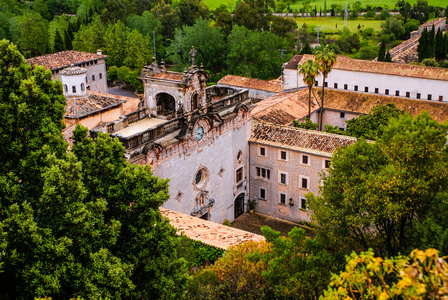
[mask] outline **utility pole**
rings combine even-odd
[[[288,51],[285,49],[278,49],[279,52],[281,52],[281,57],[283,62],[284,53],[283,55],[283,53]]]
[[[153,31],[153,37],[154,51],[154,56],[156,62],[156,53],[155,38],[155,31]]]
[[[344,20],[344,27],[347,27],[347,18],[348,14],[347,9],[347,1],[345,4]]]
[[[318,26],[316,27],[317,33],[317,45],[320,45],[319,40],[320,26]]]

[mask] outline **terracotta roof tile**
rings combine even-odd
[[[308,115],[308,100],[309,98],[308,89],[301,89],[295,91],[283,93],[267,98],[259,102],[252,112],[252,117],[257,120],[264,122],[268,122],[276,124],[287,125],[291,124],[294,119],[302,119]],[[312,112],[319,107],[313,94],[312,96],[312,101],[311,110]]]
[[[302,59],[302,55],[295,55],[290,61],[284,64],[284,69],[297,69],[299,63]]]
[[[288,126],[277,125],[266,123],[261,123],[254,121],[252,129],[252,135],[248,142],[252,142],[279,147],[286,147],[290,149],[331,157],[337,148],[354,144],[357,140],[356,138],[334,134],[311,130],[307,130]]]
[[[67,50],[69,51],[64,51],[46,55],[27,59],[27,63],[31,65],[41,65],[48,69],[52,70],[59,69],[71,66],[73,64],[77,64],[81,63],[95,60],[100,59],[104,59],[108,57],[107,55],[98,55],[95,53],[89,53],[76,51],[72,50]]]
[[[172,80],[180,81],[184,78],[184,74],[183,73],[171,72],[163,73],[165,72],[161,72],[159,73],[158,73],[153,76],[152,77],[156,78]]]
[[[390,75],[420,78],[440,80],[448,81],[448,69],[444,68],[422,66],[416,65],[397,64],[386,62],[371,61],[365,60],[360,60],[338,55],[336,63],[333,68],[334,69],[370,73],[376,73]],[[299,66],[309,59],[314,59],[313,55],[304,54],[298,64]],[[291,69],[298,69],[296,67]]]
[[[246,88],[261,90],[270,92],[281,93],[281,82],[276,80],[270,81],[253,78],[244,77],[232,75],[227,75],[217,82],[219,84],[228,85]]]
[[[265,240],[263,236],[238,229],[201,219],[160,207],[160,211],[163,216],[169,219],[171,225],[190,238],[215,247],[225,250],[232,246],[249,241],[254,241],[256,242]]]
[[[407,112],[414,116],[419,114],[425,109],[433,119],[439,122],[445,122],[448,118],[448,103],[424,100],[417,100],[400,97],[387,96],[364,93],[360,93],[330,89],[326,89],[325,96],[325,108],[349,112],[353,112],[361,114],[369,114],[373,108],[378,105],[385,105],[389,103],[395,104],[398,108]],[[315,89],[316,96],[320,97],[320,89]]]
[[[89,95],[83,98],[67,97],[66,113],[65,117],[70,118],[82,118],[95,113],[118,106],[119,105],[126,102],[126,100],[122,99],[115,98],[114,95],[104,94],[102,95],[89,93]],[[74,113],[74,102],[76,98],[76,116]]]

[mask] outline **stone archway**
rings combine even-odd
[[[234,205],[234,219],[238,218],[238,217],[244,213],[244,195],[245,197],[244,193],[240,193],[235,200]]]
[[[157,111],[157,115],[167,116],[169,115],[174,116],[175,114],[175,101],[174,97],[167,93],[160,93],[156,95]]]
[[[192,111],[199,108],[198,95],[198,93],[195,93],[191,98],[191,109]]]

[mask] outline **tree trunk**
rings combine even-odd
[[[309,105],[308,109],[309,107],[308,112],[309,110],[308,118],[311,119],[311,87],[309,87],[309,103],[308,107]]]
[[[325,77],[323,77],[322,93],[321,98],[321,107],[320,111],[319,126],[319,130],[322,131],[323,129],[323,123],[324,105],[324,101],[325,83]]]

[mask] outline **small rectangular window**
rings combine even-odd
[[[270,170],[268,169],[263,168],[259,167],[256,167],[256,176],[260,178],[266,179],[266,177],[269,181],[270,177]]]
[[[375,94],[378,94],[379,92],[379,88],[375,88]]]
[[[443,101],[443,96],[439,96],[439,101]]]
[[[309,165],[309,156],[307,155],[302,155],[301,163],[307,165]]]
[[[348,90],[348,84],[344,84],[344,90]]]
[[[259,193],[259,198],[264,199],[266,199],[266,189],[264,188],[260,188]]]
[[[356,84],[354,87],[354,91],[358,91],[358,86]]]
[[[267,179],[270,179],[270,171],[268,168],[266,171]]]
[[[99,73],[99,79],[102,79],[102,73]]]
[[[366,86],[364,91],[367,92],[369,91],[369,88],[367,87]]]
[[[76,86],[72,86],[72,92],[75,93],[76,93]]]
[[[345,131],[345,128],[343,127],[339,127],[340,132],[341,131]]]
[[[286,194],[280,193],[280,203],[282,204],[286,204]]]
[[[264,179],[266,176],[266,169],[262,168],[261,171],[262,171],[261,174],[263,175],[261,175]]]
[[[316,81],[315,84],[315,86],[318,86],[318,81]]]
[[[409,98],[410,98],[410,92],[406,92],[406,97]]]
[[[417,93],[416,96],[417,99],[421,99],[421,94],[419,93]]]
[[[430,94],[428,94],[427,100],[432,100],[432,95]]]
[[[345,118],[345,113],[344,112],[340,112],[340,118]]]
[[[325,87],[328,87],[328,82],[324,82]]]
[[[257,167],[256,166],[257,177],[261,177],[261,168]]]
[[[92,81],[95,81],[95,75],[92,75]]]
[[[287,177],[285,173],[280,173],[280,183],[283,184],[287,184]]]
[[[325,169],[329,169],[331,165],[331,160],[327,160],[327,158],[324,162],[324,167]]]
[[[334,83],[334,88],[337,89],[338,87],[338,83]]]
[[[301,199],[300,203],[301,201],[300,205],[300,208],[305,210],[307,209],[306,204],[306,198],[301,198],[300,201]]]
[[[280,154],[280,158],[281,160],[285,160],[286,162],[287,158],[287,154],[286,151],[281,151]]]
[[[399,90],[396,90],[395,92],[395,96],[400,96],[400,94]]]
[[[385,89],[385,95],[389,95],[389,89]]]
[[[259,156],[266,156],[266,148],[264,147],[259,147]]]
[[[238,183],[242,181],[243,179],[243,167],[240,167],[240,168],[236,170],[236,183]]]
[[[306,178],[302,178],[301,181],[301,187],[304,189],[308,189],[308,179]]]

